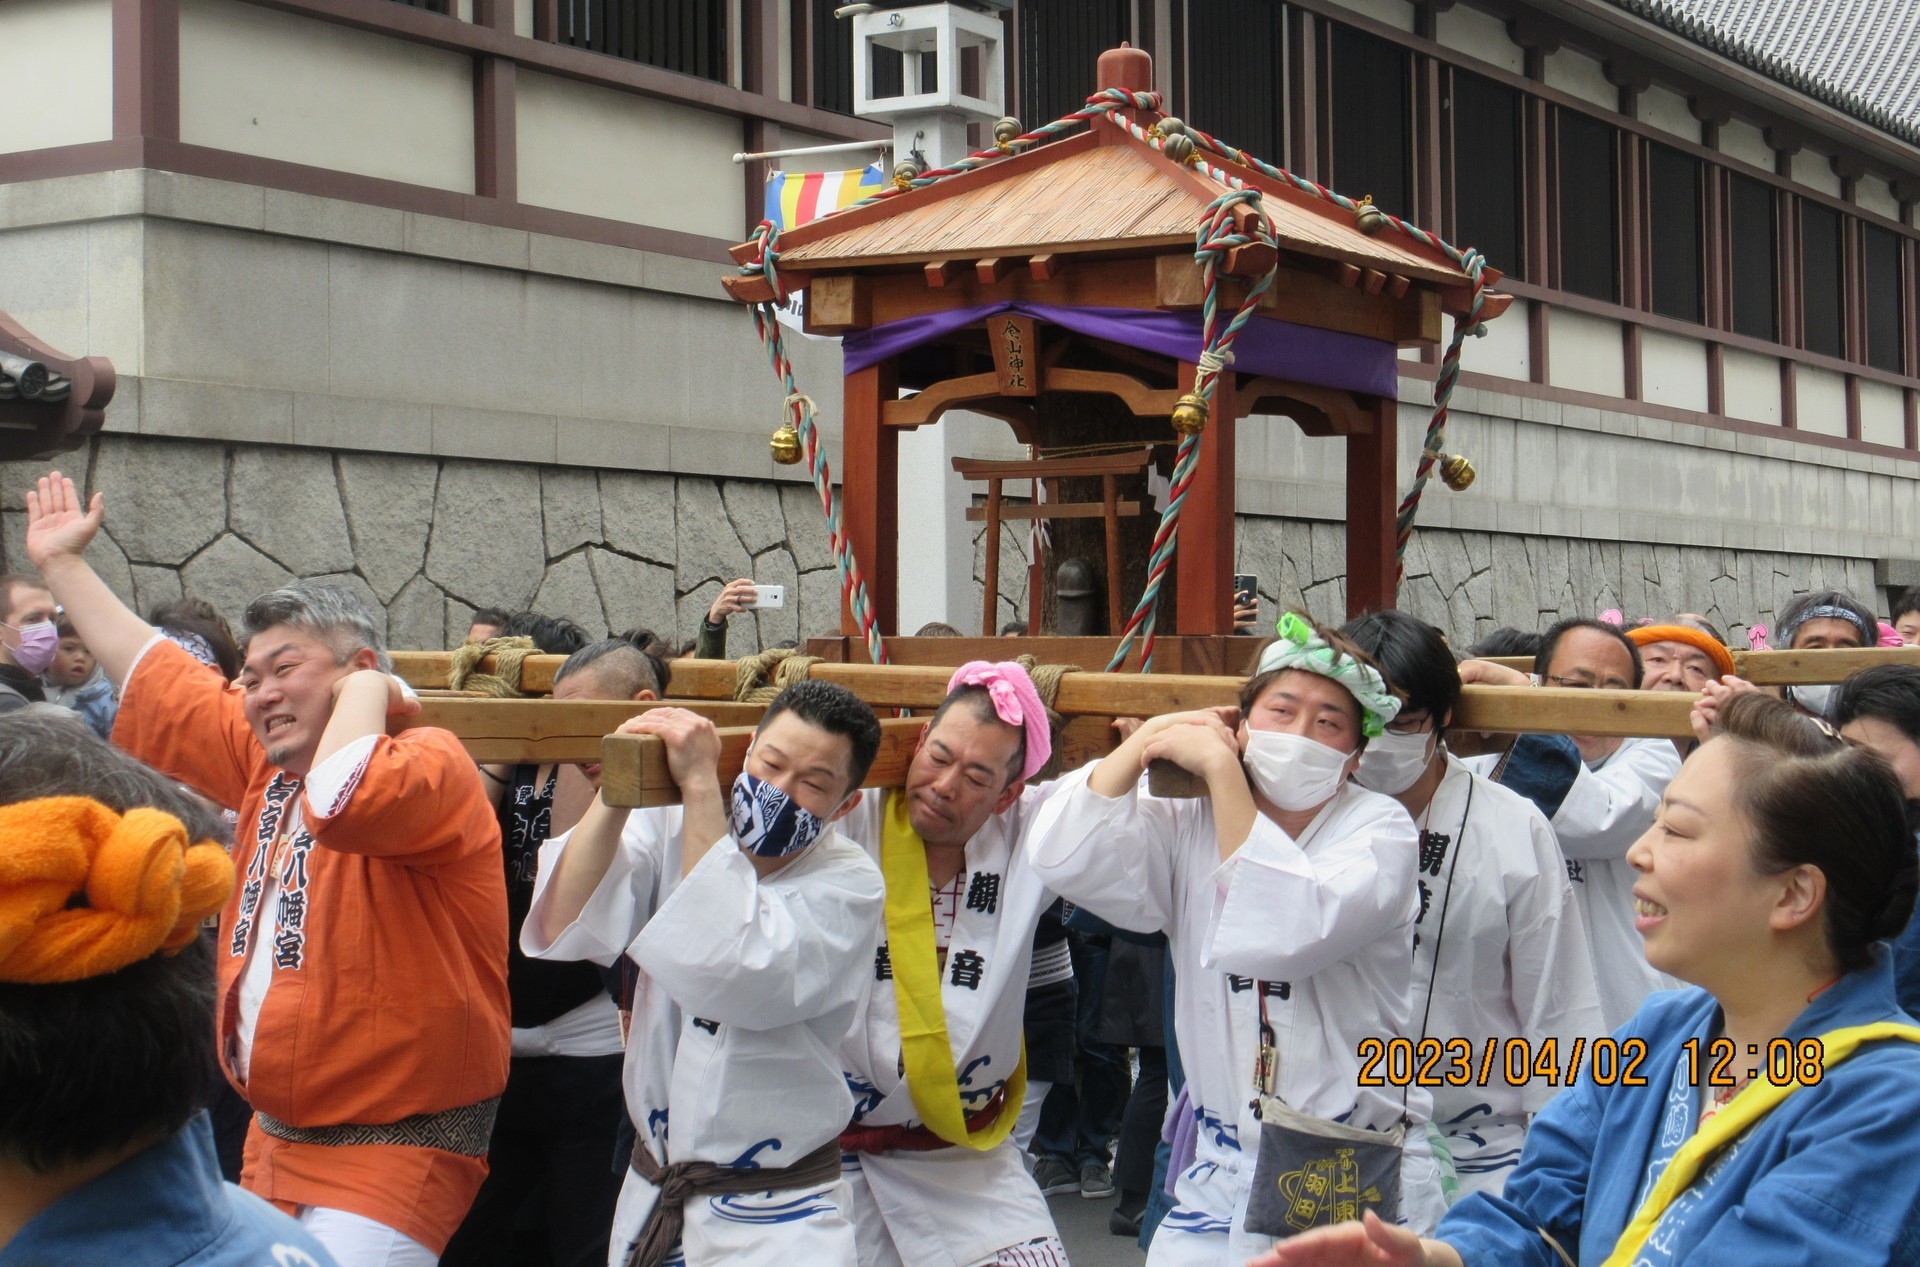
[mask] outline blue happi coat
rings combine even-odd
[[[1831,1263],[1856,1267],[1920,1262],[1920,1046],[1893,1039],[1863,1046],[1814,1085],[1795,1091],[1713,1161],[1667,1211],[1635,1261],[1635,1267],[1793,1267]],[[1699,1038],[1703,1078],[1708,1047],[1720,1020],[1718,1004],[1702,989],[1653,994],[1615,1037],[1645,1039],[1644,1086],[1598,1086],[1587,1076],[1549,1102],[1535,1120],[1502,1196],[1472,1195],[1451,1210],[1434,1235],[1457,1248],[1468,1267],[1557,1266],[1558,1259],[1535,1228],[1545,1228],[1582,1265],[1602,1264],[1672,1155],[1695,1132],[1700,1104],[1681,1044]],[[1878,1021],[1914,1022],[1898,1007],[1888,949],[1882,945],[1870,967],[1847,975],[1805,1007],[1786,1033],[1791,1040]],[[1765,1077],[1765,1052],[1754,1062],[1741,1053],[1733,1068],[1741,1073],[1756,1063]]]

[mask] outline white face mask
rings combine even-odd
[[[1257,790],[1275,805],[1284,810],[1301,811],[1323,804],[1338,791],[1346,775],[1346,765],[1353,753],[1339,751],[1301,735],[1251,729],[1243,761]]]
[[[1364,788],[1390,796],[1397,796],[1413,785],[1427,769],[1437,748],[1437,731],[1402,734],[1389,730],[1370,741],[1361,756],[1355,778]]]
[[[1802,708],[1822,718],[1827,717],[1833,694],[1836,688],[1831,683],[1821,685],[1796,685],[1789,688],[1791,699]]]

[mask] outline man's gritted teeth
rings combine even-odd
[[[275,714],[266,718],[264,722],[264,732],[270,738],[291,727],[296,724],[296,718],[290,714]]]

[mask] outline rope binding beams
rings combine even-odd
[[[1211,160],[1222,160],[1254,171],[1354,214],[1356,227],[1369,234],[1393,231],[1446,256],[1471,282],[1467,311],[1456,317],[1434,386],[1434,403],[1410,487],[1395,510],[1396,588],[1404,574],[1404,557],[1426,485],[1436,469],[1449,488],[1464,489],[1475,478],[1471,462],[1443,451],[1452,394],[1458,382],[1463,344],[1468,334],[1483,335],[1488,264],[1478,250],[1456,248],[1435,234],[1373,205],[1370,196],[1357,201],[1271,164],[1175,118],[1161,116],[1149,130],[1126,114],[1130,110],[1159,114],[1164,99],[1156,92],[1114,87],[1093,93],[1082,107],[1048,124],[1022,131],[1016,119],[1004,118],[993,126],[994,144],[944,167],[923,170],[904,162],[878,192],[820,219],[894,198],[1014,155],[1078,126],[1105,121],[1226,188],[1206,206],[1196,230],[1194,256],[1203,273],[1202,304],[1203,338],[1191,391],[1180,397],[1170,417],[1179,438],[1168,496],[1150,551],[1146,584],[1107,669],[1118,672],[1137,640],[1141,647],[1142,671],[1152,672],[1157,607],[1162,583],[1176,552],[1180,516],[1194,476],[1218,377],[1233,364],[1233,344],[1277,274],[1277,240],[1259,190]],[[842,591],[875,663],[890,662],[858,560],[843,530],[841,508],[816,428],[814,402],[797,388],[774,307],[778,297],[779,226],[763,219],[751,237],[756,251],[739,272],[771,282],[775,300],[752,305],[755,327],[786,393],[783,421],[772,442],[775,460],[790,464],[804,456],[822,503]],[[1267,246],[1275,263],[1250,281],[1244,298],[1223,320],[1219,280],[1229,251],[1252,244]]]

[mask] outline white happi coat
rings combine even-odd
[[[1176,1035],[1198,1128],[1196,1160],[1176,1181],[1176,1207],[1159,1227],[1148,1254],[1150,1265],[1239,1265],[1274,1243],[1243,1226],[1259,1141],[1253,1076],[1260,1035],[1255,982],[1264,982],[1277,1051],[1276,1094],[1298,1112],[1383,1131],[1410,1117],[1402,1163],[1402,1217],[1413,1229],[1428,1233],[1445,1209],[1425,1128],[1430,1100],[1422,1089],[1360,1088],[1359,1042],[1410,1035],[1411,937],[1419,903],[1416,884],[1417,834],[1400,804],[1347,782],[1303,834],[1304,847],[1262,814],[1234,857],[1222,863],[1209,799],[1158,799],[1140,785],[1112,800],[1090,791],[1083,770],[1048,805],[1031,839],[1034,868],[1049,887],[1116,926],[1140,932],[1165,931],[1174,963]]]
[[[1609,1032],[1624,1024],[1652,991],[1681,988],[1685,984],[1653,968],[1645,958],[1643,941],[1634,926],[1632,890],[1638,875],[1626,861],[1627,849],[1652,826],[1663,790],[1680,768],[1681,759],[1671,740],[1647,737],[1626,739],[1612,755],[1592,765],[1583,762],[1564,800],[1550,821],[1560,845],[1592,945],[1594,969],[1603,1018]],[[1489,769],[1498,758],[1480,758]]]
[[[1533,1057],[1552,1039],[1557,1068],[1565,1071],[1580,1039],[1582,1052],[1607,1031],[1596,995],[1589,941],[1558,844],[1545,818],[1527,798],[1472,773],[1449,753],[1445,773],[1425,814],[1419,856],[1420,913],[1415,934],[1410,1037],[1466,1041],[1473,1078],[1459,1087],[1442,1075],[1431,1088],[1433,1123],[1444,1137],[1462,1192],[1498,1192],[1519,1158],[1529,1120],[1562,1084],[1545,1076],[1507,1078],[1505,1039],[1524,1040]],[[1488,1043],[1494,1043],[1491,1075],[1482,1086],[1478,1078]]]
[[[639,965],[623,1079],[628,1110],[644,1144],[661,1163],[699,1160],[737,1167],[782,1168],[838,1137],[852,1110],[837,1051],[859,1013],[883,919],[884,885],[870,857],[832,829],[780,871],[762,880],[731,837],[718,842],[685,878],[681,878],[681,809],[632,812],[612,864],[577,919],[547,943],[536,934],[556,859],[568,836],[554,837],[542,847],[534,900],[520,940],[529,956],[613,963],[625,952]],[[686,1204],[682,1248],[669,1262],[797,1267],[801,1264],[852,1264],[855,1252],[845,1179],[814,1187],[756,1194],[695,1197]],[[629,1168],[618,1201],[608,1262],[622,1267],[659,1192]]]
[[[992,817],[966,845],[964,889],[941,978],[941,996],[964,1112],[978,1112],[1010,1077],[1020,1057],[1033,937],[1039,918],[1054,897],[1034,874],[1023,846],[1041,804],[1058,784],[1030,787],[1005,811]],[[1054,1221],[1011,1136],[986,1152],[957,1147],[928,1151],[848,1154],[844,1162],[853,1193],[861,1267],[968,1267],[992,1260],[1000,1249],[1056,1235]],[[854,1120],[859,1126],[922,1125],[903,1074],[897,1002],[887,946],[864,966],[869,990],[862,1019],[843,1051],[846,1079],[855,1096]],[[878,859],[887,796],[871,794],[836,826]]]

